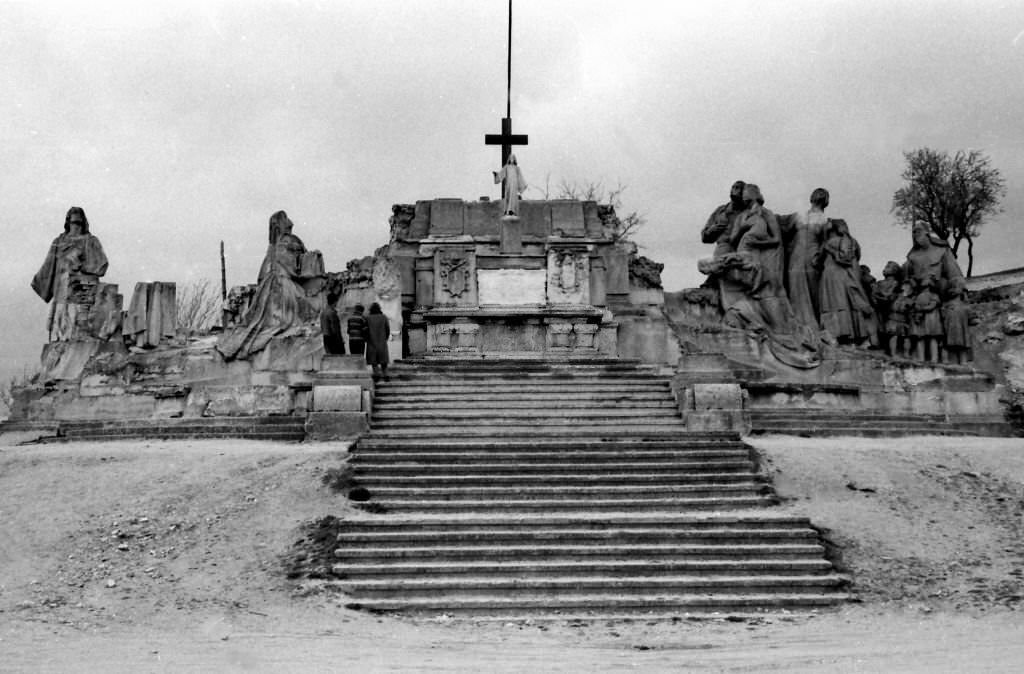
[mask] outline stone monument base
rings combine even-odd
[[[609,313],[593,307],[502,306],[469,308],[439,308],[413,313],[409,326],[410,353],[419,357],[546,359],[612,357],[618,356],[617,334],[618,324],[610,319]]]

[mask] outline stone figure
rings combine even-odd
[[[928,274],[918,284],[918,288],[913,307],[913,321],[911,327],[911,334],[916,338],[917,358],[921,360],[929,360],[935,362],[939,361],[939,345],[944,332],[941,313],[941,298],[934,290],[938,282],[934,275]]]
[[[840,343],[862,344],[877,346],[877,325],[872,306],[864,291],[860,276],[860,248],[858,243],[849,233],[848,226],[843,219],[832,220],[823,249],[824,259],[820,291],[821,313],[821,327]]]
[[[53,241],[41,267],[32,280],[31,287],[45,302],[51,302],[47,326],[49,342],[66,341],[95,336],[91,326],[91,309],[96,301],[98,280],[107,270],[108,262],[98,238],[90,233],[88,220],[82,208],[73,206],[67,212],[64,225],[64,232]]]
[[[806,326],[818,326],[820,313],[819,294],[822,264],[822,247],[829,221],[825,213],[831,197],[825,188],[817,188],[810,194],[810,209],[805,213],[795,213],[779,217],[780,228],[786,241],[786,291],[797,320]]]
[[[730,188],[730,201],[716,208],[709,217],[701,233],[701,239],[703,243],[714,243],[716,247],[713,254],[716,258],[736,251],[731,242],[731,234],[732,226],[737,215],[745,210],[743,195],[745,182],[737,180]]]
[[[735,215],[728,227],[723,224],[729,217],[730,208],[728,204],[716,211],[702,233],[702,238],[716,243],[715,257],[699,262],[699,269],[718,284],[723,324],[763,334],[773,354],[782,362],[800,368],[814,367],[820,362],[819,339],[814,326],[799,325],[785,292],[784,275],[784,258],[781,233],[776,216],[764,206],[764,199],[757,185],[747,184],[742,188],[743,210]]]
[[[943,341],[948,345],[947,356],[954,355],[960,360],[969,346],[967,335],[967,312],[965,307],[956,304],[946,312],[948,319],[943,321],[943,307],[948,302],[961,302],[966,288],[966,283],[954,256],[945,242],[933,238],[927,225],[919,222],[912,227],[913,248],[908,252],[904,270],[906,279],[915,283],[919,296],[923,287],[928,287],[928,294],[936,296],[938,301],[938,321],[942,328],[938,335],[931,334],[935,324],[934,319],[927,328],[921,326],[915,334],[918,342],[917,352],[919,357],[938,361],[938,344]],[[931,299],[921,300],[921,305],[930,305]]]
[[[492,172],[495,184],[503,183],[502,215],[518,215],[520,195],[528,186],[523,177],[514,154],[510,154],[507,163],[500,171]]]
[[[172,282],[138,282],[135,287],[124,322],[123,335],[130,344],[140,348],[154,348],[173,339],[177,331],[177,319],[176,284]]]
[[[390,361],[389,356],[388,342],[390,341],[390,327],[388,319],[383,313],[379,303],[373,302],[369,309],[369,314],[366,318],[367,326],[366,361],[372,368],[374,377],[386,377],[387,367]]]
[[[933,239],[928,226],[921,222],[912,227],[913,248],[908,252],[905,267],[905,276],[919,285],[929,276],[934,277],[935,283],[934,291],[943,299],[960,295],[965,287],[965,281],[955,258],[945,242]]]
[[[297,333],[303,324],[316,318],[319,313],[316,301],[308,296],[304,282],[323,278],[323,263],[319,251],[308,252],[302,241],[292,233],[293,224],[284,211],[279,211],[271,216],[269,224],[269,245],[258,275],[257,288],[249,306],[241,320],[241,325],[223,334],[216,348],[228,359],[245,358],[263,349],[272,338]]]
[[[914,302],[914,284],[909,281],[904,281],[897,296],[893,301],[888,330],[891,330],[890,345],[890,355],[910,356],[911,346],[910,325],[911,327]]]
[[[879,326],[879,336],[889,355],[896,355],[900,336],[899,326],[902,319],[894,309],[894,303],[901,292],[902,270],[898,262],[888,261],[883,270],[883,279],[874,285],[871,296],[874,305]]]
[[[966,289],[959,295],[950,298],[942,304],[941,311],[942,316],[944,341],[943,348],[947,362],[960,364],[969,360],[971,344],[969,329],[969,311],[966,299]]]

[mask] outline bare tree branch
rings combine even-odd
[[[203,332],[209,329],[220,316],[222,303],[217,287],[208,279],[197,279],[180,285],[176,294],[176,305],[178,326],[194,333]]]

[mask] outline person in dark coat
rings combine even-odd
[[[386,378],[387,367],[389,362],[388,343],[390,339],[390,327],[387,317],[383,314],[379,303],[375,302],[371,304],[367,318],[368,336],[366,343],[366,362],[372,367],[374,376],[381,376]]]
[[[349,346],[350,350],[353,355],[363,355],[367,336],[367,321],[364,315],[364,307],[360,304],[356,304],[354,308],[354,314],[347,319],[347,332],[349,340]]]
[[[320,316],[322,334],[325,353],[329,355],[345,355],[345,345],[341,330],[340,320],[336,308],[338,296],[332,293],[327,295],[327,304]]]

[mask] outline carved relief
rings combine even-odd
[[[453,297],[459,297],[470,289],[470,259],[468,255],[460,251],[458,252],[448,252],[441,255],[439,259],[439,273],[441,281],[441,288]]]
[[[589,258],[586,251],[567,249],[551,249],[548,253],[548,301],[552,303],[585,304],[589,303]]]

